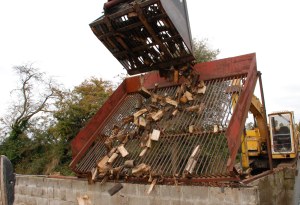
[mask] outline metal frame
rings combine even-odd
[[[225,135],[226,135],[230,156],[227,161],[227,170],[231,173],[233,178],[237,179],[238,177],[234,169],[235,160],[237,156],[238,150],[241,144],[241,136],[250,106],[256,83],[258,76],[256,65],[256,57],[254,53],[240,56],[213,61],[205,63],[196,64],[194,68],[200,75],[200,80],[209,80],[226,78],[236,76],[246,76],[243,88],[242,89],[237,103],[234,110]],[[159,83],[159,87],[167,87],[177,85],[159,76],[158,72],[152,72],[141,76],[137,76],[126,79],[124,81],[91,120],[86,127],[81,130],[72,142],[73,161],[71,162],[70,167],[74,170],[77,164],[85,154],[90,146],[92,146],[97,138],[97,134],[103,127],[105,123],[115,111],[119,105],[121,105],[124,99],[129,93],[133,93],[138,91],[142,85],[148,89],[154,88],[155,84]],[[215,178],[208,179],[214,181],[218,180],[218,176]],[[178,84],[181,84],[184,80],[182,77]],[[196,180],[201,182],[201,178]],[[208,180],[203,178],[204,182]]]

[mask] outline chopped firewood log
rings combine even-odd
[[[187,106],[186,111],[191,112],[195,112],[199,110],[200,105],[196,105],[192,106],[188,107]]]
[[[112,164],[118,156],[118,154],[117,153],[113,153],[109,159],[108,159],[107,163]]]
[[[109,164],[107,163],[109,159],[109,158],[108,156],[104,156],[97,165],[99,173],[102,174],[104,174],[105,175],[110,168]]]
[[[148,147],[145,147],[141,152],[139,155],[139,157],[143,157],[146,153],[148,149]]]
[[[141,87],[139,90],[139,92],[143,97],[147,98],[151,97],[151,92],[148,91],[145,87]]]
[[[119,183],[115,185],[110,189],[109,188],[108,192],[110,195],[111,196],[112,196],[118,192],[123,188],[123,185]]]
[[[128,152],[125,148],[123,144],[119,146],[117,147],[119,148],[117,148],[120,153],[121,153],[122,157],[126,157],[129,153]]]
[[[190,157],[194,157],[192,158],[196,157],[196,156],[198,153],[200,149],[200,145],[197,145],[194,149]]]
[[[214,132],[215,133],[219,131],[219,126],[218,125],[214,125],[213,133]]]
[[[190,157],[187,163],[184,171],[187,173],[192,174],[197,163],[197,162],[194,158]]]
[[[139,119],[139,124],[138,122],[139,126],[146,127],[146,121],[144,117],[141,116],[137,119]]]
[[[124,163],[124,167],[127,168],[132,168],[136,165],[134,165],[134,160],[126,160]]]
[[[172,113],[173,117],[174,115],[175,117],[178,112],[178,109],[175,109]]]
[[[188,100],[188,98],[184,95],[179,99],[180,103],[186,104]]]
[[[166,97],[165,99],[166,103],[170,104],[176,107],[178,106],[178,102],[173,100],[169,97]]]
[[[148,196],[152,191],[157,182],[157,178],[155,178],[152,182],[147,192]]]
[[[193,96],[190,92],[186,91],[184,94],[184,95],[188,100],[189,101],[195,100],[193,98]]]
[[[206,86],[203,87],[198,89],[197,92],[199,94],[205,94],[206,90]]]
[[[107,155],[109,158],[113,155],[111,154],[114,154],[117,150],[117,148],[115,146],[114,149],[113,147]]]
[[[157,121],[162,118],[163,114],[164,114],[162,110],[160,110],[157,112],[152,114],[151,116],[154,121]]]
[[[138,165],[132,169],[132,174],[135,176],[141,176],[141,175],[150,171],[151,167],[143,163]]]
[[[140,110],[133,114],[135,115],[132,115],[136,118],[137,118],[148,111],[145,107],[144,109],[142,109]]]
[[[190,125],[189,128],[189,133],[193,133],[194,131],[194,125]]]
[[[104,144],[107,150],[108,153],[112,148],[112,144],[114,140],[115,137],[113,136],[108,137],[105,141]]]
[[[88,175],[88,183],[90,184],[94,184],[96,180],[98,173],[98,169],[96,168],[92,168],[92,169]]]
[[[118,180],[120,173],[124,167],[122,166],[118,166],[120,167],[116,167],[110,170],[110,175],[116,177],[116,180],[117,178]]]
[[[151,135],[151,140],[156,141],[158,141],[160,136],[160,130],[158,130],[154,129]]]
[[[151,134],[149,134],[148,139],[146,145],[147,148],[151,148],[152,141],[151,138]]]

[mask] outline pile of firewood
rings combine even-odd
[[[203,95],[206,91],[206,86],[204,82],[199,80],[199,75],[192,72],[185,78],[185,82],[179,86],[174,97],[158,95],[157,91],[157,87],[150,91],[143,87],[139,90],[140,96],[135,106],[136,110],[132,115],[122,118],[122,126],[114,126],[110,136],[106,138],[104,143],[107,151],[106,155],[102,159],[97,162],[97,167],[92,170],[89,177],[91,183],[97,180],[98,177],[105,181],[108,179],[119,179],[120,175],[123,175],[137,177],[145,176],[149,177],[149,182],[153,182],[151,170],[151,166],[144,163],[138,164],[137,165],[133,159],[128,159],[129,152],[125,147],[128,142],[133,139],[140,139],[140,146],[142,150],[139,155],[140,158],[144,157],[148,152],[151,152],[153,142],[159,141],[164,131],[157,128],[153,128],[157,122],[163,119],[169,119],[176,116],[179,113],[183,111],[192,112],[200,114],[205,110],[205,103],[196,104],[192,103],[197,95]],[[195,164],[195,159],[194,159],[198,152],[200,146],[194,147],[194,149],[186,166],[185,171],[191,173]],[[123,166],[113,167],[114,162],[120,157],[125,158]],[[135,125],[135,129],[125,132],[124,127],[129,125],[130,123]],[[193,125],[190,125],[188,129],[188,133],[192,133],[196,130]],[[142,103],[145,98],[151,103]]]

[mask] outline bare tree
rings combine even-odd
[[[37,68],[32,67],[32,65],[23,65],[21,66],[16,66],[12,69],[14,69],[19,78],[19,82],[17,88],[11,92],[14,101],[8,111],[6,116],[1,119],[6,128],[7,133],[13,134],[15,138],[29,128],[30,122],[33,121],[38,124],[39,120],[42,120],[46,113],[52,112],[51,108],[54,100],[58,97],[59,91],[58,87],[54,81],[50,78],[46,78],[44,73],[40,72]],[[2,132],[4,129],[2,127]]]

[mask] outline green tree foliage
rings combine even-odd
[[[71,161],[71,140],[74,138],[81,128],[85,126],[87,122],[91,119],[106,100],[112,92],[112,87],[113,87],[111,82],[98,79],[93,77],[92,79],[86,80],[79,86],[75,87],[73,91],[65,95],[65,99],[58,101],[56,105],[58,109],[55,113],[54,116],[57,121],[55,125],[49,129],[49,132],[58,142],[55,148],[56,152],[56,158],[53,160],[59,162],[55,167],[55,171],[58,171],[64,174],[69,174],[69,170],[68,166]]]
[[[220,53],[219,49],[214,50],[209,47],[207,39],[201,40],[193,39],[193,44],[194,56],[196,60],[197,63],[199,63],[211,61],[216,59],[218,54]]]

